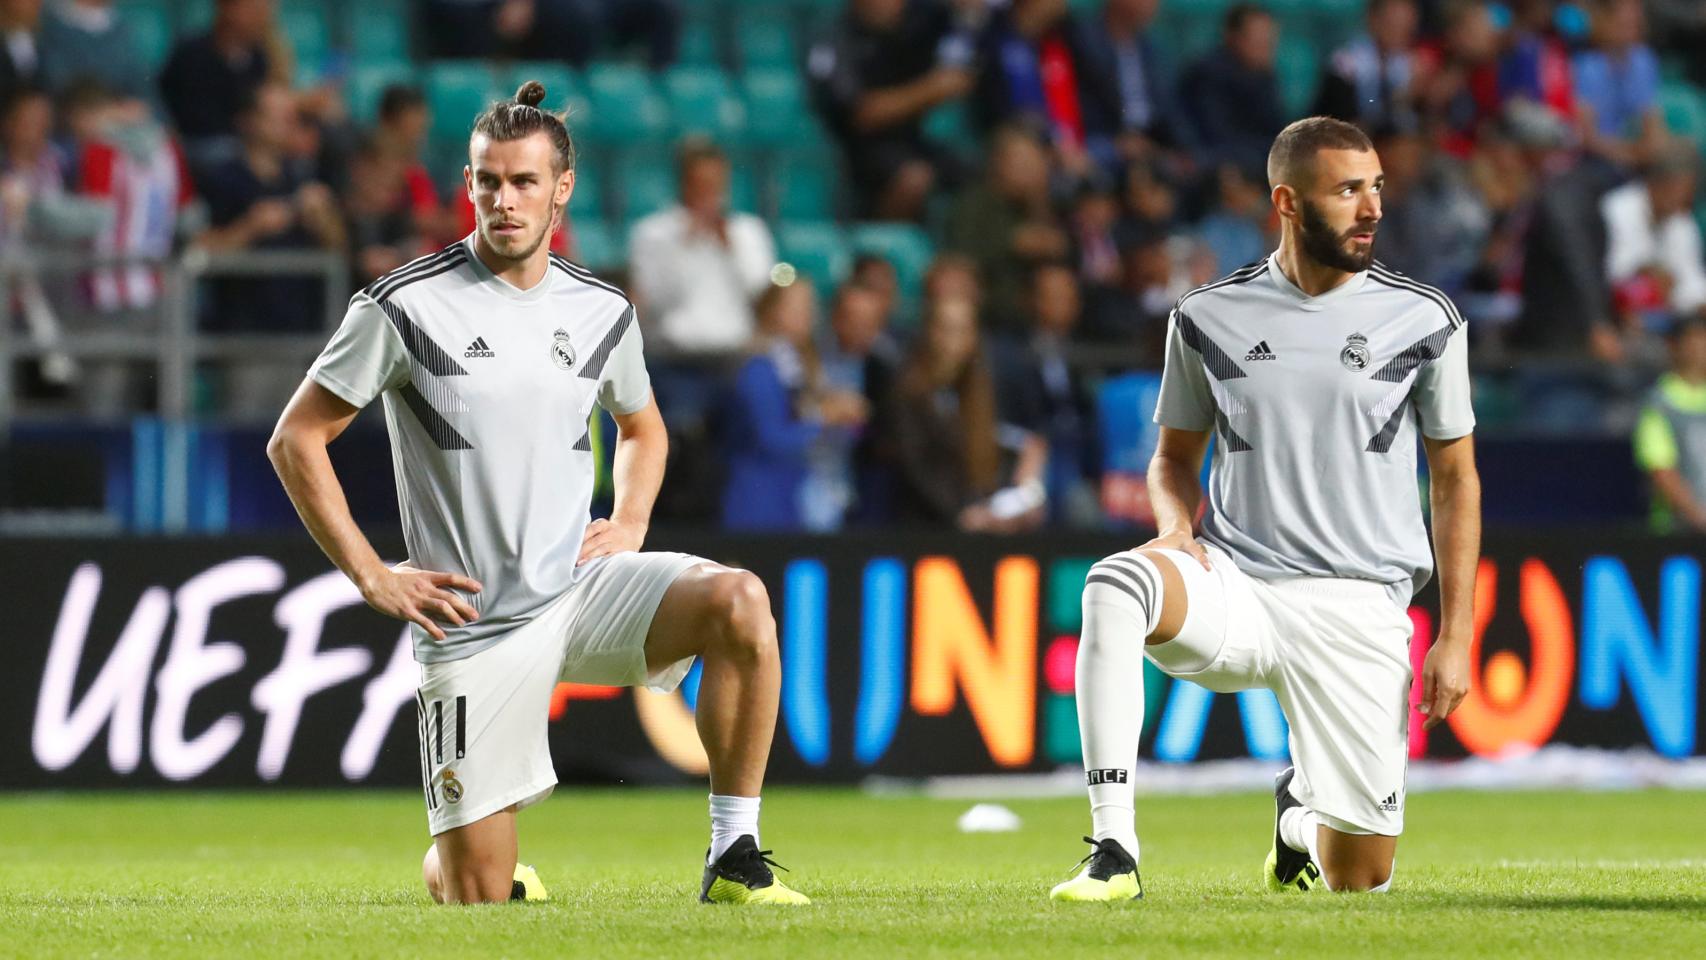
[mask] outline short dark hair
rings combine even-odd
[[[408,110],[426,107],[426,98],[419,88],[406,84],[394,84],[384,88],[379,102],[378,115],[382,121],[389,121]]]
[[[710,160],[725,164],[729,162],[727,155],[714,141],[702,135],[691,135],[681,140],[676,149],[676,168],[678,179],[684,178],[690,169],[699,162]]]
[[[1270,187],[1285,184],[1295,185],[1294,180],[1309,167],[1319,150],[1341,150],[1370,151],[1374,147],[1366,132],[1354,125],[1331,117],[1313,116],[1296,121],[1285,127],[1275,139],[1268,156],[1267,173]]]
[[[1235,35],[1243,30],[1249,21],[1258,17],[1273,17],[1272,13],[1258,4],[1246,2],[1241,2],[1233,5],[1226,13],[1223,26],[1225,34],[1229,36]]]
[[[545,135],[553,147],[555,167],[558,173],[575,168],[575,148],[563,115],[541,109],[539,105],[545,99],[545,88],[539,81],[527,81],[518,90],[514,98],[493,103],[475,119],[472,135],[483,135],[494,141],[504,142],[521,140],[538,133]]]

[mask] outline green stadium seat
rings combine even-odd
[[[820,297],[826,296],[848,274],[851,263],[851,250],[842,229],[833,222],[815,221],[783,221],[776,232],[780,259],[794,265],[800,274],[813,281]]]
[[[749,143],[768,146],[798,145],[804,126],[816,127],[816,119],[808,110],[800,77],[796,69],[774,69],[748,70],[743,79],[748,116],[746,138]],[[821,130],[816,130],[816,138],[822,139]]]
[[[736,42],[742,67],[747,70],[760,69],[777,69],[798,70],[800,62],[799,53],[793,31],[788,23],[770,11],[745,11],[737,21],[735,30]]]
[[[324,10],[316,5],[289,5],[278,10],[277,17],[281,31],[288,42],[298,71],[315,78],[323,68],[331,47],[330,32]]]
[[[704,134],[725,142],[739,137],[746,125],[746,106],[734,93],[728,78],[720,69],[703,67],[681,66],[666,72],[663,83],[676,134]]]
[[[165,7],[149,4],[125,5],[120,11],[120,17],[130,32],[133,44],[143,62],[151,73],[157,73],[169,56],[174,41],[172,15]]]
[[[584,76],[587,99],[587,118],[579,130],[596,143],[615,145],[629,145],[667,140],[670,135],[668,106],[653,85],[650,75],[643,68],[633,65],[604,63],[590,66]]]
[[[678,196],[676,176],[673,162],[652,157],[636,157],[628,158],[613,170],[618,176],[618,196],[622,207],[621,214],[624,221],[630,225],[643,217],[674,204]]]
[[[469,134],[474,118],[492,102],[512,95],[514,91],[504,89],[500,78],[485,64],[462,61],[441,61],[430,64],[426,72],[425,91],[433,117],[432,138],[440,142],[454,142],[460,149]]]
[[[789,220],[829,220],[835,216],[835,190],[836,167],[834,158],[820,155],[787,155],[777,161],[772,181],[775,214],[778,218]]]
[[[923,126],[924,132],[932,139],[949,146],[958,146],[976,142],[977,138],[973,131],[968,108],[963,101],[951,101],[936,107],[926,115]]]
[[[677,53],[677,63],[690,66],[719,67],[723,63],[717,29],[713,22],[704,18],[690,17],[682,24]]]
[[[625,239],[620,232],[601,219],[588,217],[572,221],[573,260],[593,271],[605,270],[621,266],[626,261]]]
[[[599,163],[588,163],[577,160],[574,190],[569,201],[569,214],[577,220],[594,220],[602,223],[607,220],[608,209],[603,173],[604,165]]]
[[[1276,70],[1284,113],[1290,118],[1302,117],[1313,102],[1322,72],[1320,55],[1309,41],[1294,34],[1282,36],[1276,52]]]
[[[213,20],[215,0],[178,0],[178,2],[165,4],[175,11],[176,17],[174,27],[176,35],[184,35],[204,32],[209,29]]]
[[[1667,127],[1679,137],[1692,140],[1706,149],[1706,98],[1685,83],[1668,83],[1661,86],[1659,93],[1659,105]]]
[[[350,9],[346,22],[347,35],[353,60],[358,66],[409,60],[411,48],[409,32],[410,17],[406,14],[399,16],[397,11],[360,2]]]
[[[745,213],[758,214],[762,212],[759,202],[758,179],[756,172],[756,164],[748,158],[736,155],[731,157],[730,192],[730,209]]]
[[[934,245],[926,232],[916,225],[893,223],[866,223],[855,225],[850,231],[851,248],[856,253],[875,253],[884,256],[895,268],[900,295],[905,301],[915,301],[921,294],[923,278],[934,255]]]
[[[390,62],[374,66],[360,65],[355,67],[345,84],[345,97],[353,120],[363,125],[372,124],[377,118],[379,106],[384,91],[391,86],[398,84],[413,84],[417,82],[413,67],[406,63]]]

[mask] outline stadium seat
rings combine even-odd
[[[679,66],[665,73],[663,85],[673,120],[674,131],[679,135],[697,133],[711,136],[725,143],[738,140],[746,124],[746,107],[734,93],[727,77],[721,70],[713,67]]]
[[[412,84],[418,82],[413,69],[408,63],[388,62],[375,66],[357,65],[346,82],[345,97],[353,120],[365,125],[374,122],[377,118],[380,101],[385,90],[394,84]]]
[[[499,77],[484,64],[464,61],[441,61],[430,64],[427,70],[425,88],[429,105],[433,115],[432,138],[438,142],[453,141],[460,144],[467,136],[474,118],[492,102],[512,95],[514,90],[505,90]]]
[[[289,45],[299,73],[306,75],[306,79],[314,80],[324,68],[331,48],[330,33],[324,10],[317,5],[291,5],[280,8],[277,15],[280,28]]]
[[[354,61],[357,67],[410,60],[409,19],[407,15],[399,16],[396,11],[362,3],[354,6],[349,12],[346,23],[349,46]]]
[[[760,213],[761,209],[758,200],[756,165],[750,158],[739,156],[731,156],[730,195],[730,209],[746,213]]]
[[[601,219],[593,217],[576,218],[572,223],[573,260],[593,271],[608,269],[622,265],[626,258],[625,244],[622,233]]]
[[[1302,117],[1313,101],[1321,75],[1320,57],[1313,44],[1295,33],[1282,35],[1276,54],[1276,71],[1280,88],[1282,107],[1289,118]]]
[[[741,65],[745,70],[762,69],[798,70],[800,61],[794,35],[789,23],[771,11],[757,10],[743,10],[736,22],[735,35]]]
[[[820,297],[826,296],[848,273],[851,262],[850,248],[841,228],[833,222],[817,221],[784,221],[777,230],[777,240],[780,259],[793,265],[804,276],[812,280]]]
[[[1659,93],[1659,103],[1667,127],[1678,136],[1695,142],[1706,148],[1706,100],[1690,86],[1684,83],[1668,83],[1661,86]]]
[[[823,139],[814,117],[808,112],[798,70],[774,69],[748,70],[743,79],[748,118],[746,138],[749,143],[768,146],[799,145],[802,129],[809,125],[813,128],[814,139]]]
[[[901,298],[910,302],[916,301],[921,291],[923,277],[934,255],[934,246],[928,234],[921,228],[914,225],[895,223],[866,223],[855,225],[850,231],[850,246],[855,253],[875,253],[883,256],[894,266]]]
[[[829,156],[792,154],[783,156],[777,161],[771,181],[775,214],[778,218],[788,220],[826,220],[835,217],[834,185],[836,174],[836,160]]]
[[[957,147],[976,142],[967,106],[962,101],[950,101],[934,108],[926,115],[923,126],[924,131],[930,138],[950,147]]]
[[[611,172],[616,175],[622,220],[630,225],[641,218],[675,203],[678,195],[674,163],[649,154],[645,156],[630,156],[612,168]]]
[[[715,23],[707,18],[688,16],[683,23],[679,37],[676,62],[682,65],[708,67],[720,67],[724,62]]]
[[[577,161],[574,190],[569,203],[570,214],[578,221],[582,219],[603,222],[607,220],[608,208],[604,186],[606,165],[601,163]]]
[[[584,76],[588,104],[586,121],[580,129],[594,142],[613,145],[628,145],[666,140],[670,134],[668,107],[654,86],[650,76],[643,68],[633,65],[604,63],[590,66]]]
[[[165,4],[175,11],[174,31],[180,36],[208,31],[213,19],[215,0],[179,0],[179,2]]]
[[[163,7],[151,4],[125,5],[120,11],[122,21],[130,31],[133,43],[141,59],[151,74],[158,72],[168,58],[174,41],[172,17],[169,11]]]

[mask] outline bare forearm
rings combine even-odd
[[[651,514],[664,474],[668,448],[667,434],[661,428],[630,435],[619,435],[615,450],[613,464],[614,502],[611,520],[619,523],[636,525],[642,529],[648,527]]]
[[[383,562],[355,522],[324,444],[304,439],[276,439],[269,445],[268,454],[285,489],[308,531],[330,560],[359,587],[363,588],[376,572],[385,569]]]
[[[1434,537],[1441,596],[1441,637],[1468,640],[1472,634],[1474,589],[1479,557],[1481,532],[1480,487],[1478,476],[1472,473],[1437,481],[1429,491],[1434,523]]]
[[[1173,458],[1157,455],[1151,462],[1148,473],[1148,487],[1158,531],[1163,536],[1173,533],[1191,534],[1202,494],[1197,468]]]
[[[1651,475],[1654,486],[1666,504],[1683,520],[1690,526],[1697,528],[1706,528],[1706,511],[1695,497],[1680,473],[1676,469],[1654,470]]]

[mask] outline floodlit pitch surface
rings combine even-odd
[[[695,903],[706,831],[704,793],[684,790],[565,790],[521,816],[523,859],[536,865],[554,898],[549,904],[447,909],[429,904],[417,871],[427,840],[418,796],[395,792],[0,796],[0,957],[638,957],[951,957],[1270,956],[1305,958],[1695,956],[1706,941],[1706,792],[1426,794],[1413,797],[1393,894],[1384,896],[1268,895],[1258,873],[1271,836],[1271,798],[1258,795],[1138,799],[1148,900],[1109,907],[1053,904],[1045,894],[1085,850],[1086,805],[1075,799],[1011,801],[1024,827],[1006,834],[961,834],[954,822],[971,801],[868,795],[846,790],[775,790],[764,800],[765,843],[815,905],[793,910],[711,907]]]

